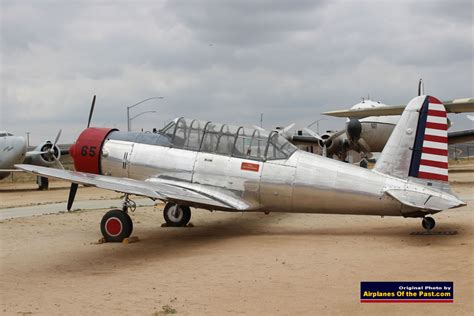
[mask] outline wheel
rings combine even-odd
[[[116,209],[117,210],[112,210],[106,213],[103,217],[100,225],[102,234],[107,242],[122,242],[124,238],[128,238],[131,234],[133,230],[133,224],[132,220],[128,214],[120,210]]]
[[[183,227],[187,225],[190,220],[191,216],[191,212],[188,206],[179,205],[174,203],[167,203],[163,211],[163,215],[166,222],[168,226],[177,227]]]
[[[422,226],[427,230],[431,230],[435,227],[435,223],[436,224],[434,219],[430,217],[424,217],[422,221]]]
[[[362,159],[360,162],[360,167],[364,168],[368,168],[368,161],[366,159]]]

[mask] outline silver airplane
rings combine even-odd
[[[166,202],[163,214],[168,226],[185,226],[191,218],[190,207],[224,211],[314,213],[395,216],[422,218],[422,227],[433,230],[436,221],[428,216],[444,210],[467,205],[450,191],[448,180],[447,155],[447,127],[446,110],[441,102],[431,96],[419,96],[409,102],[374,168],[370,170],[299,150],[276,131],[268,132],[264,130],[178,118],[157,133],[122,132],[112,128],[86,128],[69,150],[77,171],[69,171],[22,164],[15,167],[34,174],[71,181],[67,210],[71,208],[79,183],[125,193],[122,209],[111,210],[102,217],[100,228],[106,241],[121,241],[131,235],[133,224],[128,212],[135,210],[135,203],[129,198],[132,194]]]
[[[59,160],[61,156],[61,153],[67,153],[67,151],[61,151],[57,144],[61,132],[60,130],[54,142],[47,140],[37,146],[31,151],[27,151],[27,144],[24,137],[14,135],[5,131],[0,131],[0,180],[6,178],[13,172],[24,172],[23,170],[13,169],[14,165],[21,163],[37,165],[48,167],[58,167],[63,168]],[[47,178],[38,177],[38,182],[39,188],[43,190],[48,188],[48,183]]]
[[[353,106],[348,110],[342,110],[326,112],[322,114],[337,117],[343,117],[347,118],[345,128],[336,132],[329,131],[321,135],[319,135],[313,131],[306,128],[302,131],[298,131],[297,135],[290,135],[286,134],[293,143],[304,150],[317,153],[345,161],[350,153],[353,157],[352,161],[360,161],[361,166],[367,167],[367,163],[366,158],[371,158],[373,152],[381,152],[387,142],[406,105],[391,106],[379,102],[368,100],[364,100]],[[474,99],[457,99],[443,102],[448,113],[455,113],[474,112]],[[448,133],[448,144],[452,144],[470,141],[474,140],[474,130],[466,130],[457,132]],[[448,118],[448,126],[451,125]]]

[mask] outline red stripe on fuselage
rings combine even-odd
[[[428,110],[428,115],[430,116],[443,117],[447,117],[447,115],[446,111],[436,110]]]
[[[425,134],[424,139],[425,141],[429,141],[441,143],[447,144],[448,143],[448,139],[447,137],[439,136],[429,135]]]
[[[420,162],[420,165],[422,165],[434,167],[448,169],[448,163],[435,161],[430,160],[426,160],[422,159]]]
[[[446,132],[447,128],[447,124],[443,124],[437,123],[427,122],[426,124],[426,128],[441,130],[445,130]]]
[[[422,172],[421,170],[418,174],[418,178],[422,178],[427,179],[444,181],[448,181],[448,176],[444,175],[437,174],[426,172]]]
[[[422,150],[423,153],[438,155],[443,156],[447,156],[448,154],[448,150],[437,149],[435,148],[423,147]]]

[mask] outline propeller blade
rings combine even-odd
[[[67,203],[67,209],[69,212],[73,204],[76,193],[78,188],[78,184],[76,183],[71,183],[70,192],[69,190],[69,195]]]
[[[340,136],[346,132],[345,130],[341,130],[337,132],[332,134],[326,141],[326,142],[331,141],[336,138]]]
[[[31,151],[27,152],[27,154],[28,156],[37,155],[45,154],[49,152],[50,151]]]
[[[371,158],[373,155],[370,150],[370,146],[367,143],[363,138],[360,138],[358,141],[358,143],[362,148],[363,149],[365,154],[367,158]]]
[[[322,155],[325,157],[327,157],[327,148],[326,143],[324,143]]]
[[[89,128],[91,121],[94,109],[96,99],[96,95],[94,95],[93,98],[90,111],[87,127],[88,128]]]
[[[59,160],[59,158],[58,160],[55,156],[54,158],[56,163],[60,169],[65,170],[64,166],[62,164]]]
[[[62,129],[60,129],[53,144],[52,148],[54,148],[56,145],[59,139],[62,132]]]
[[[310,129],[306,127],[304,128],[303,129],[303,130],[313,137],[324,143],[326,142],[317,134],[317,133]]]
[[[284,128],[279,132],[284,133],[285,133],[289,131],[295,124],[296,123],[291,123],[291,124]]]

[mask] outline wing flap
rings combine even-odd
[[[249,206],[244,203],[236,203],[232,198],[224,199],[225,198],[217,199],[213,198],[213,193],[210,189],[208,195],[183,185],[179,186],[177,181],[173,182],[160,181],[160,182],[145,181],[86,173],[23,164],[19,164],[14,167],[37,175],[64,180],[75,183],[93,186],[100,188],[119,192],[148,197],[165,201],[181,202],[187,204],[226,209],[232,209],[243,210]],[[226,194],[219,192],[221,196]]]

